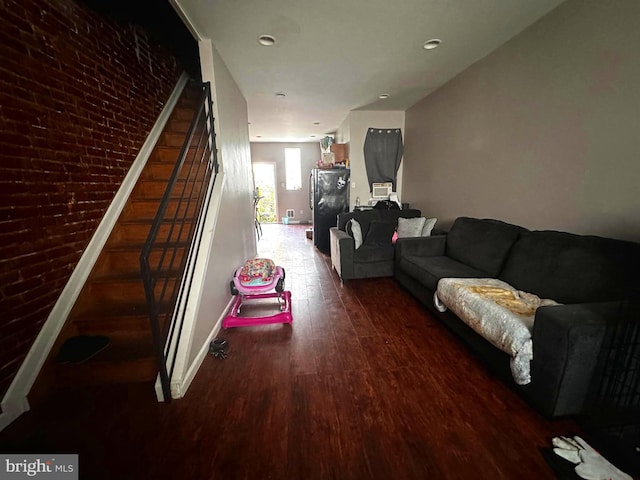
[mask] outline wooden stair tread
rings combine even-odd
[[[123,339],[112,339],[108,346],[93,357],[81,363],[55,363],[56,379],[61,385],[74,384],[122,383],[146,381],[153,380],[157,374],[157,362],[151,337],[141,342],[138,338],[134,341]]]
[[[169,131],[165,131],[160,137],[160,141],[162,145],[178,147],[182,147],[184,144],[187,136],[183,133],[174,133]]]
[[[152,339],[152,333],[150,320],[148,314],[137,313],[139,314],[127,313],[120,315],[110,312],[109,314],[93,311],[76,317],[74,320],[79,335],[103,335],[112,339],[117,342],[141,342],[147,345]],[[160,328],[164,327],[165,323],[162,316],[159,320]]]
[[[98,274],[96,274],[92,280],[93,282],[102,283],[142,283],[142,277],[139,268],[135,269],[127,270],[112,270]]]
[[[91,298],[77,303],[80,312],[86,311],[86,308],[96,303],[101,303],[105,305],[109,303],[128,303],[126,302],[138,303],[144,301],[146,296],[145,290],[142,281],[124,280],[113,281],[97,279],[88,286],[88,288]],[[157,299],[163,296],[167,301],[179,286],[180,279],[177,277],[168,277],[161,277],[154,287],[154,294]]]
[[[135,284],[142,283],[142,277],[140,271],[129,270],[125,271],[113,271],[101,274],[94,278],[95,283],[103,284],[114,283],[130,283]],[[164,279],[165,278],[178,278],[182,272],[175,265],[169,270],[163,269],[158,274],[158,278]]]
[[[144,169],[139,178],[144,181],[163,181],[168,182],[172,175],[174,171],[175,166],[169,163],[152,162],[147,164]]]
[[[175,108],[173,113],[177,119],[186,120],[191,120],[194,114],[194,109],[190,108],[186,108],[180,105]]]
[[[132,198],[125,206],[122,218],[125,219],[137,214],[144,213],[144,219],[154,219],[160,205],[162,198],[161,196],[150,196],[145,198]],[[174,213],[179,204],[181,209],[185,209],[184,201],[180,203],[179,199],[170,198],[168,205],[168,212]]]
[[[155,179],[151,178],[149,179],[145,179],[144,182],[146,184],[152,183],[159,184],[165,184],[165,186],[168,182],[164,179]],[[182,177],[178,177],[177,182],[180,183],[184,183],[185,179]]]
[[[151,227],[153,223],[153,219],[141,218],[138,219],[133,218],[129,219],[124,219],[113,229],[115,230],[120,227]],[[186,224],[194,222],[196,220],[195,216],[188,216],[184,218],[165,218],[160,224],[161,227],[172,226],[170,225],[174,224],[178,226],[183,222]]]
[[[134,199],[163,199],[168,185],[167,180],[145,180],[137,184],[132,193]],[[169,198],[173,200],[178,200],[182,195],[182,191],[185,185],[189,188],[187,183],[180,179],[173,187],[177,187],[171,190]],[[184,198],[189,198],[188,196]]]
[[[132,199],[128,206],[135,211],[136,207],[143,210],[143,207],[149,207],[156,206],[151,216],[147,216],[139,219],[141,221],[146,221],[153,220],[158,209],[160,203],[162,199],[162,196],[147,196],[143,198]],[[179,198],[169,198],[169,206],[173,207],[177,207],[179,202]],[[186,208],[186,201],[183,200],[182,203],[181,208]],[[128,217],[127,219],[123,219],[123,221],[128,221]]]
[[[101,317],[126,316],[149,315],[149,310],[145,298],[143,297],[134,301],[125,299],[121,301],[100,301],[94,298],[84,303],[77,302],[73,312],[73,319],[92,317],[96,318]]]
[[[145,244],[141,243],[121,242],[122,243],[115,244],[104,251],[105,254],[110,255],[120,255],[133,256],[137,255],[136,259],[138,259]],[[182,241],[180,242],[155,243],[153,251],[165,248],[170,252],[173,248],[184,251],[188,246],[188,242]],[[135,264],[139,267],[139,262]]]
[[[56,384],[60,386],[75,385],[92,385],[124,383],[133,383],[150,382],[156,379],[158,372],[157,361],[155,357],[147,357],[129,360],[90,362],[90,361],[80,364],[55,365],[55,370]]]
[[[120,301],[99,302],[99,301],[89,303],[83,308],[74,314],[74,318],[84,317],[88,315],[99,315],[102,311],[105,316],[118,315],[147,315],[149,311],[147,306],[146,299],[144,297],[134,300],[128,300],[124,299]],[[165,309],[167,302],[165,301],[161,306]]]
[[[109,245],[105,247],[105,251],[110,252],[129,252],[137,250],[140,253],[146,242],[140,241],[131,241],[129,242],[118,242],[117,244]],[[165,247],[171,248],[175,246],[177,248],[183,248],[187,247],[190,243],[183,241],[179,241],[177,242],[156,242],[156,248]]]
[[[125,362],[133,360],[144,359],[151,357],[155,359],[155,352],[152,338],[149,336],[146,341],[112,341],[109,346],[87,361],[88,362]]]
[[[178,133],[187,134],[191,124],[191,121],[174,119],[168,122],[169,127],[168,131]]]
[[[138,324],[149,323],[149,317],[147,312],[141,309],[137,310],[129,310],[124,308],[116,309],[102,309],[92,311],[88,310],[74,317],[74,322],[83,324],[95,322],[101,322],[117,324],[127,324],[125,323]]]
[[[81,330],[85,330],[80,334],[91,335],[102,335],[109,336],[109,331],[113,331],[130,330],[134,332],[150,332],[150,323],[149,316],[144,314],[125,314],[121,315],[107,314],[103,314],[93,315],[85,313],[84,315],[74,318],[74,322],[78,325]],[[86,331],[91,330],[92,334]]]
[[[95,278],[102,278],[120,275],[140,278],[140,273],[141,269],[140,258],[144,245],[142,242],[134,243],[123,241],[104,249],[92,273]],[[149,262],[151,266],[158,265],[160,258],[164,255],[165,262],[172,257],[174,250],[177,258],[181,258],[188,253],[188,243],[184,241],[182,242],[160,243],[155,244],[149,255]]]
[[[173,165],[176,161],[181,152],[181,147],[175,146],[161,145],[157,145],[153,150],[148,161],[161,164],[171,163]],[[188,156],[193,155],[196,150],[196,147],[190,146],[187,154]]]
[[[149,225],[149,226],[153,224],[153,219],[139,218],[133,218],[129,219],[123,219],[118,223],[122,225],[144,226]],[[173,218],[166,218],[159,224],[164,225],[169,225],[173,222]],[[188,218],[184,219],[193,221],[193,218]],[[176,219],[176,223],[181,220],[183,219]]]
[[[114,244],[145,243],[151,231],[151,223],[144,221],[134,221],[120,222],[113,230],[110,237],[110,241]],[[167,221],[161,223],[157,233],[156,240],[164,244],[171,244],[175,242],[184,242],[189,240],[188,236],[195,224],[194,218],[187,218],[182,221],[177,222]]]
[[[98,336],[104,336],[109,338],[113,343],[130,342],[134,342],[145,345],[152,341],[152,333],[150,323],[148,317],[117,317],[91,318],[84,321],[75,320],[79,335]]]

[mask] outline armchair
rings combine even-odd
[[[330,243],[332,267],[336,270],[343,283],[350,279],[393,276],[394,270],[394,246],[391,242],[391,236],[397,225],[399,217],[408,218],[420,217],[421,211],[416,209],[396,210],[382,210],[374,209],[338,214],[337,226],[330,229]],[[354,238],[347,231],[347,224],[354,218],[360,225],[362,232],[363,244],[356,250]]]

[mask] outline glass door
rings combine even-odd
[[[256,206],[256,219],[261,223],[278,223],[277,210],[275,163],[266,163],[258,162],[252,164],[254,180],[254,185],[257,190],[259,199]]]

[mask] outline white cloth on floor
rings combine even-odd
[[[556,437],[552,439],[553,449],[554,453],[571,462],[576,464],[575,471],[581,478],[588,480],[633,480],[631,476],[623,472],[609,462],[603,457],[578,435],[572,438],[568,437]]]

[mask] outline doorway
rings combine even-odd
[[[277,208],[276,183],[275,164],[269,163],[257,162],[252,164],[254,183],[259,199],[256,206],[256,219],[261,223],[278,223]]]

